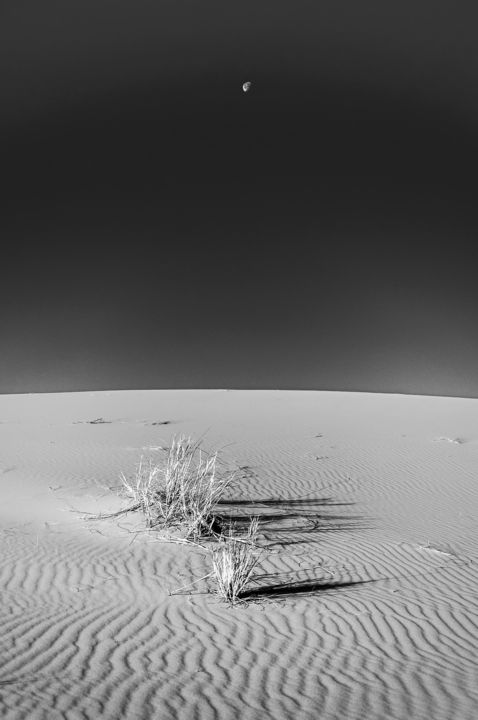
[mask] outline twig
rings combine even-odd
[[[186,588],[190,587],[207,578],[214,574],[214,571],[190,583],[178,588],[174,591],[169,591],[169,594],[172,595],[179,594],[179,591],[183,590]]]
[[[85,516],[89,516],[89,519],[94,520],[99,520],[112,518],[135,511],[141,508],[141,503],[137,503],[124,509],[111,513],[100,513],[98,514],[87,511],[84,511],[72,509],[68,510],[73,513],[82,514]]]

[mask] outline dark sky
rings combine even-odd
[[[201,0],[5,0],[0,10],[0,114],[2,279],[0,286],[0,393],[133,388],[303,388],[478,396],[478,72],[477,13],[472,3],[413,0],[272,0]],[[245,80],[254,83],[247,94],[241,90]]]

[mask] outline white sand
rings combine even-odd
[[[0,716],[10,719],[102,718],[209,719],[380,720],[475,720],[478,716],[478,400],[324,392],[244,391],[134,391],[12,396],[0,396],[0,535],[1,539]],[[120,486],[119,472],[130,473],[141,454],[154,454],[177,433],[203,434],[205,447],[218,448],[233,467],[248,466],[234,495],[235,500],[268,500],[264,505],[235,504],[234,512],[262,514],[260,542],[269,549],[256,584],[271,594],[231,609],[212,593],[215,585],[207,579],[192,587],[191,594],[171,595],[167,592],[207,574],[211,568],[206,551],[154,541],[154,535],[130,533],[140,526],[138,516],[88,523],[71,510],[99,512],[122,506],[113,489]],[[109,422],[89,424],[99,417]]]

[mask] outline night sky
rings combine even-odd
[[[232,3],[222,0],[7,0],[0,11],[0,117],[2,278],[0,285],[0,393],[149,388],[264,388],[373,391],[478,397],[478,12],[471,3],[413,0],[244,0]],[[253,83],[248,94],[241,90],[245,80]]]

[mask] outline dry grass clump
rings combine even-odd
[[[261,556],[257,551],[255,542],[258,526],[258,518],[253,518],[250,524],[247,536],[243,539],[233,535],[231,527],[228,534],[221,537],[219,541],[219,546],[212,551],[213,559],[213,571],[217,584],[218,593],[226,600],[234,605],[241,596]]]
[[[208,535],[218,541],[216,547],[211,550],[213,570],[205,576],[169,594],[175,594],[211,576],[216,580],[218,594],[233,605],[241,598],[256,566],[261,558],[263,552],[257,548],[256,540],[259,518],[252,518],[246,534],[237,535],[231,521],[227,533],[222,530],[223,520],[216,507],[235,478],[235,473],[221,468],[217,452],[210,454],[201,449],[201,440],[193,442],[190,437],[181,435],[173,438],[162,462],[140,459],[132,480],[122,474],[122,494],[130,500],[128,506],[115,512],[97,515],[88,513],[89,519],[115,518],[133,511],[142,510],[148,528],[160,527],[180,530],[180,537],[168,535],[167,541],[201,545],[200,540]]]
[[[234,472],[218,472],[217,453],[207,454],[200,447],[200,442],[193,442],[189,436],[174,437],[163,464],[146,463],[141,459],[132,482],[122,476],[123,487],[127,496],[133,499],[135,509],[141,509],[146,519],[147,527],[153,527],[159,525],[169,528],[179,527],[185,530],[187,538],[197,538],[212,533],[215,521],[214,508],[234,479]]]

